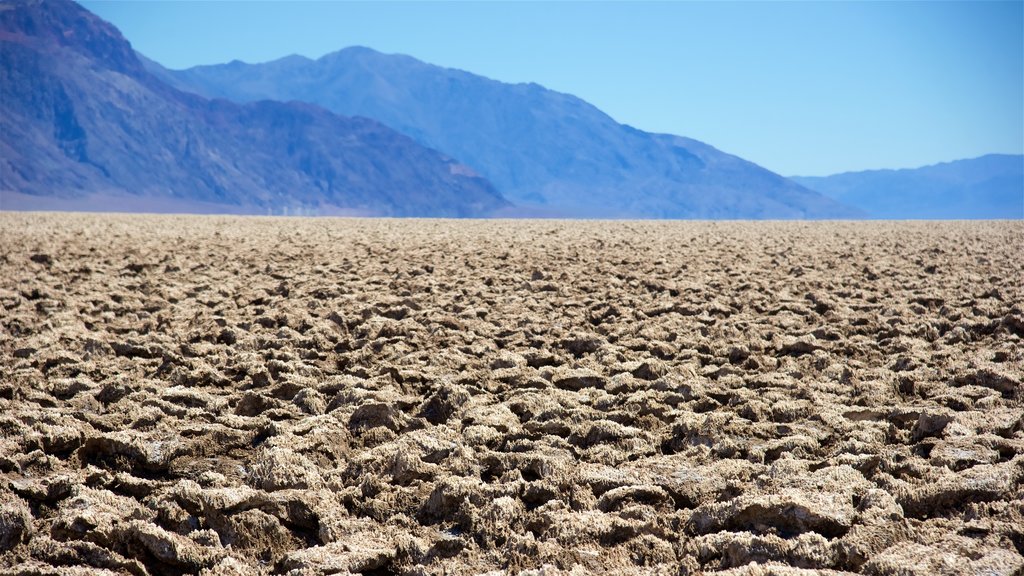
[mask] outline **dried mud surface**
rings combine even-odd
[[[291,574],[658,573],[939,575],[1021,573],[1024,559],[1023,225],[1019,222],[929,223],[772,223],[312,220],[5,213],[0,221],[0,571],[9,574]]]

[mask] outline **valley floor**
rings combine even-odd
[[[433,574],[520,573],[797,574],[846,572],[883,575],[1014,574],[1024,569],[1024,287],[1024,225],[1020,222],[628,222],[385,220],[0,213],[0,572],[8,574]]]

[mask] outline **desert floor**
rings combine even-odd
[[[8,574],[410,574],[539,573],[790,574],[851,572],[882,575],[1019,574],[1024,566],[1024,223],[765,223],[361,220],[0,213],[0,572]]]

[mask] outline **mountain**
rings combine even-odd
[[[852,172],[823,177],[791,177],[794,181],[844,203],[860,208],[871,217],[885,219],[960,219],[991,218],[1014,219],[1024,218],[1024,156],[992,154],[973,159],[961,160],[913,169]]]
[[[239,102],[269,100],[313,102],[337,113],[372,118],[410,136],[425,145],[458,158],[494,183],[500,192],[528,213],[579,216],[702,218],[825,218],[858,216],[858,212],[758,166],[692,139],[644,132],[619,123],[581,99],[532,84],[507,84],[462,71],[427,64],[408,56],[384,54],[356,46],[312,60],[297,55],[262,64],[231,63],[169,72],[150,62],[150,70],[184,90]]]
[[[223,100],[211,100],[175,89],[150,73],[126,40],[114,27],[69,0],[4,0],[0,10],[0,209],[114,209],[268,213],[288,212],[414,216],[482,216],[509,205],[488,181],[454,160],[370,119],[342,117],[312,104],[263,101],[242,105]]]

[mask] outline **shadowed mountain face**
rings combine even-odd
[[[1024,155],[992,155],[912,169],[853,172],[823,177],[793,177],[792,179],[839,201],[863,209],[870,217],[884,219],[905,219],[1024,218]]]
[[[149,72],[115,28],[72,2],[19,0],[0,2],[0,189],[0,208],[123,209],[144,211],[269,212],[435,216],[481,216],[508,205],[489,182],[453,160],[371,119],[341,117],[312,104],[263,102],[241,105],[222,100],[213,101],[174,89]]]
[[[338,113],[372,118],[463,161],[493,182],[508,199],[535,213],[576,216],[703,218],[818,218],[855,216],[858,212],[760,167],[691,139],[646,133],[618,123],[585,101],[532,84],[506,84],[461,71],[432,66],[406,56],[382,54],[366,48],[348,48],[313,61],[296,55],[256,66],[237,62],[169,72],[150,62],[150,69],[177,86],[207,96],[246,102],[268,99],[314,102]]]

